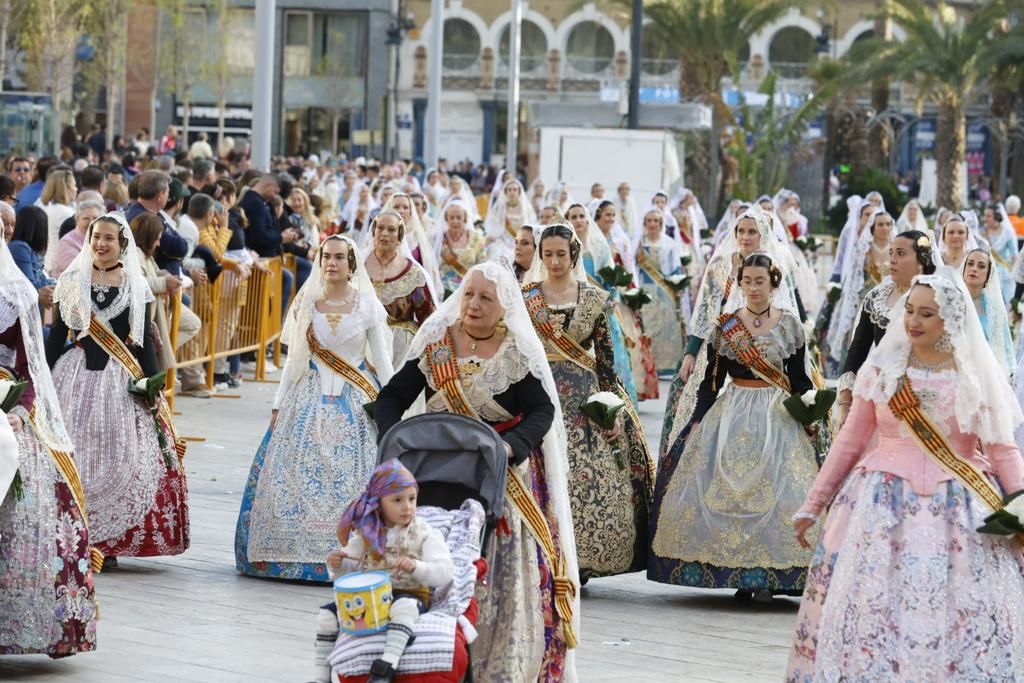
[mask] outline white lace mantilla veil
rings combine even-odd
[[[665,229],[663,213],[657,207],[652,205],[640,215],[640,225],[631,242],[631,249],[635,259],[644,243],[646,229],[645,225],[646,217],[652,213],[662,215],[662,230],[659,241],[659,268],[663,275],[669,275],[674,271],[681,268],[681,242],[678,229],[675,239],[669,237]],[[700,252],[696,248],[694,252]]]
[[[517,184],[520,190],[520,196],[519,205],[522,211],[523,225],[532,225],[538,221],[531,202],[519,180],[510,176],[501,186],[501,190],[488,212],[485,222],[486,235],[492,239],[497,239],[505,235],[505,223],[507,208],[507,201],[505,189],[509,184]]]
[[[279,385],[282,389],[293,385],[308,368],[311,357],[306,335],[313,318],[316,302],[324,297],[324,290],[317,251],[309,277],[296,294],[290,306],[282,329],[281,340],[288,348],[288,357]],[[369,316],[384,340],[386,349],[392,348],[392,334],[387,322],[388,313],[379,301],[365,267],[363,257],[353,239],[347,235],[338,235],[327,238],[321,245],[321,249],[328,241],[343,241],[355,254],[357,268],[350,285],[354,287],[364,306],[368,301],[372,309]],[[394,373],[390,352],[378,359],[374,353],[374,365],[380,385],[386,384]]]
[[[350,197],[345,203],[339,218],[350,224],[355,217],[359,206],[361,190],[366,186],[365,181],[357,181],[353,186]],[[367,199],[367,217],[378,206],[372,192],[370,192]],[[350,226],[350,231],[354,229]]]
[[[572,208],[577,206],[584,210],[587,221],[587,233],[582,252],[591,254],[595,273],[606,267],[613,267],[615,264],[610,245],[600,229],[594,221],[591,213],[581,202],[571,202],[566,209],[566,216]],[[631,274],[635,275],[635,266],[627,262],[624,267]]]
[[[440,275],[439,266],[433,243],[429,239],[420,220],[411,196],[404,192],[397,192],[391,196],[381,211],[394,211],[393,203],[396,197],[405,197],[409,203],[411,211],[410,220],[404,227],[405,237],[403,241],[409,252],[407,257],[411,257],[412,251],[409,241],[410,236],[414,236],[420,249],[423,270],[426,271],[428,287],[435,303],[440,301],[439,293],[443,291]]]
[[[528,360],[530,373],[541,381],[556,412],[551,426],[543,441],[544,464],[551,502],[555,515],[569,578],[577,588],[573,604],[573,626],[578,640],[580,636],[579,574],[576,552],[575,538],[568,496],[568,463],[566,453],[566,438],[560,400],[543,344],[535,332],[523,299],[520,287],[513,273],[506,265],[491,261],[471,267],[458,289],[424,322],[411,342],[405,360],[417,360],[425,355],[428,345],[443,339],[448,329],[459,320],[463,292],[474,273],[479,273],[495,284],[500,304],[504,310],[504,322],[507,328],[507,334],[514,342],[517,348]],[[569,650],[566,668],[566,681],[576,680],[573,650]]]
[[[995,263],[989,249],[980,247],[974,250],[979,250],[987,254],[989,259],[989,275],[983,291],[985,314],[988,321],[990,332],[993,336],[989,341],[989,345],[997,361],[1004,370],[1007,377],[1012,375],[1016,367],[1016,359],[1012,340],[1009,335],[1009,326],[1007,305],[1004,299],[998,275],[995,270]],[[959,276],[963,277],[967,264],[968,250],[958,272]],[[1005,337],[1001,332],[1006,332]]]
[[[15,263],[4,240],[0,237],[0,331],[6,330],[18,321],[35,396],[34,405],[34,424],[37,434],[49,448],[70,454],[74,449],[72,441],[65,428],[57,394],[46,359],[37,292]]]
[[[84,247],[60,277],[56,285],[53,296],[54,303],[59,305],[61,317],[70,329],[80,331],[79,338],[87,337],[90,318],[94,310],[92,296],[93,253],[89,244],[94,226],[101,221],[115,221],[119,227],[119,235],[127,241],[127,245],[121,254],[122,272],[122,282],[112,303],[102,310],[94,309],[98,318],[106,323],[129,308],[130,342],[143,345],[148,319],[146,306],[155,299],[142,270],[133,234],[123,214],[119,212],[110,212],[92,221],[87,230]]]
[[[450,207],[457,207],[462,209],[465,215],[464,227],[465,231],[472,234],[475,229],[471,221],[472,215],[470,208],[460,197],[455,197],[446,201],[435,220],[436,233],[433,243],[433,248],[436,256],[439,256],[444,243],[444,238],[448,231],[448,225],[447,212]]]
[[[946,221],[936,235],[937,239],[937,250],[940,255],[947,250],[944,239],[946,227],[951,221],[962,222],[967,226],[968,232],[967,238],[962,252],[965,254],[974,249],[980,248],[981,245],[976,234],[978,230],[978,223],[977,216],[974,211],[970,210],[960,212],[954,212]]]
[[[789,310],[799,316],[799,308],[797,304],[795,282],[796,265],[787,245],[775,237],[771,214],[754,204],[743,212],[737,219],[736,224],[745,217],[754,219],[760,235],[760,245],[756,252],[767,254],[783,273],[783,281],[773,294],[772,305],[777,308]],[[734,282],[728,299],[718,312],[707,320],[707,333],[713,330],[718,313],[737,310],[745,304],[745,299],[739,286]],[[716,254],[721,253],[726,260],[729,272],[731,271],[732,254],[740,252],[734,225],[733,233],[724,240]],[[695,331],[691,333],[706,340],[709,338]],[[700,306],[701,294],[698,294],[698,306]],[[695,324],[691,324],[694,330],[698,329]]]
[[[911,199],[904,207],[897,220],[896,224],[900,231],[914,230],[918,230],[927,234],[932,234],[931,230],[924,216],[924,213],[917,199]],[[917,207],[917,219],[912,223],[909,218],[909,208],[913,205]]]
[[[452,175],[449,180],[449,192],[446,196],[443,203],[459,198],[469,207],[470,213],[470,224],[474,223],[481,218],[476,202],[467,182],[460,176]],[[458,182],[460,189],[456,192],[451,192],[450,187],[453,182]]]
[[[854,329],[861,307],[862,301],[860,294],[864,286],[864,266],[873,241],[872,228],[878,216],[889,215],[884,209],[876,209],[869,219],[863,231],[847,254],[842,274],[840,300],[834,310],[832,323],[828,329],[827,340],[830,355],[837,360],[845,349],[846,336]],[[890,245],[897,234],[894,221],[890,234]]]
[[[533,226],[535,242],[536,246],[531,266],[523,277],[523,282],[542,282],[547,279],[548,273],[541,257],[541,236],[546,229],[555,226],[566,228],[572,233],[571,241],[580,245],[580,252],[572,271],[573,278],[580,282],[588,282],[588,277],[583,260],[583,245],[571,224],[565,223],[556,223],[545,226]]]
[[[949,402],[961,432],[977,435],[983,444],[1014,444],[1014,428],[1024,421],[1024,417],[1005,373],[990,349],[969,294],[961,278],[951,267],[943,266],[935,274],[916,276],[911,287],[920,284],[932,287],[946,332],[951,336],[957,370],[957,378],[954,393]],[[885,403],[893,396],[906,369],[911,346],[904,325],[903,309],[894,312],[884,337],[864,364],[868,371],[859,372],[854,391],[855,396],[880,404]]]

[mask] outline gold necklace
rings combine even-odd
[[[910,359],[912,366],[930,372],[939,372],[944,370],[955,369],[955,359],[952,355],[942,360],[932,363],[925,362],[911,350]]]
[[[345,295],[339,300],[331,300],[325,294],[321,301],[325,304],[332,307],[344,307],[353,301],[355,293],[355,288],[349,287]]]
[[[460,320],[460,329],[465,335],[471,339],[470,348],[471,352],[476,353],[478,346],[478,342],[492,339],[497,333],[497,328],[489,335],[485,337],[476,337],[466,330]]]

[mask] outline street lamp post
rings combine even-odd
[[[441,101],[441,89],[443,74],[444,0],[431,0],[431,37],[428,55],[428,91],[424,147],[424,164],[426,168],[437,167],[439,156],[439,133]]]
[[[263,47],[255,55],[251,162],[252,168],[270,171],[273,106],[273,63],[276,50],[275,39],[275,0],[256,0],[255,19],[256,44]]]
[[[518,118],[520,98],[520,70],[522,7],[522,0],[512,0],[512,10],[510,28],[507,125],[506,156],[505,167],[513,177],[518,177],[517,171],[518,151]]]

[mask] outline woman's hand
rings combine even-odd
[[[696,360],[695,356],[691,354],[686,354],[682,361],[679,373],[679,377],[684,384],[687,382],[694,369]]]
[[[806,537],[806,533],[813,527],[816,522],[815,518],[801,517],[794,520],[793,524],[796,534],[797,540],[801,547],[808,549],[813,547]]]
[[[272,432],[274,430],[278,416],[278,410],[272,410],[272,415],[269,426],[268,430]]]
[[[852,403],[852,391],[848,389],[843,389],[839,394],[836,404],[836,422],[837,434],[842,427],[849,413],[850,407]]]
[[[22,418],[20,416],[12,414],[7,414],[7,421],[13,432],[18,433],[22,428],[24,423]]]
[[[621,412],[616,416],[616,420],[612,428],[604,431],[604,435],[608,440],[612,440],[617,439],[621,432]]]
[[[513,453],[512,448],[507,442],[503,442],[503,444],[505,448],[508,459],[512,460],[513,456]]]
[[[333,550],[328,553],[327,558],[327,563],[330,568],[331,569],[336,572],[342,568],[342,563],[344,559],[347,559],[347,555],[339,550]]]

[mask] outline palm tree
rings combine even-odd
[[[941,206],[959,206],[962,188],[959,170],[966,154],[966,108],[985,86],[992,67],[992,55],[999,42],[992,34],[1020,0],[990,0],[980,3],[970,16],[960,18],[952,7],[942,2],[933,7],[923,0],[888,0],[885,14],[907,34],[904,41],[889,41],[877,36],[855,45],[847,57],[854,82],[862,83],[884,77],[914,85],[922,98],[931,100],[938,109],[935,152],[937,167],[937,204]]]
[[[707,185],[703,200],[708,210],[717,214],[719,199],[719,158],[721,137],[724,126],[733,121],[732,113],[721,96],[721,80],[735,72],[741,51],[747,47],[749,38],[783,16],[789,9],[821,4],[810,0],[644,0],[644,13],[649,21],[644,28],[656,41],[677,51],[680,63],[680,91],[683,98],[701,101],[712,108],[712,125],[708,141],[698,153],[705,158],[700,167],[706,170],[705,178]],[[628,10],[633,6],[631,0],[615,0],[618,5]]]

